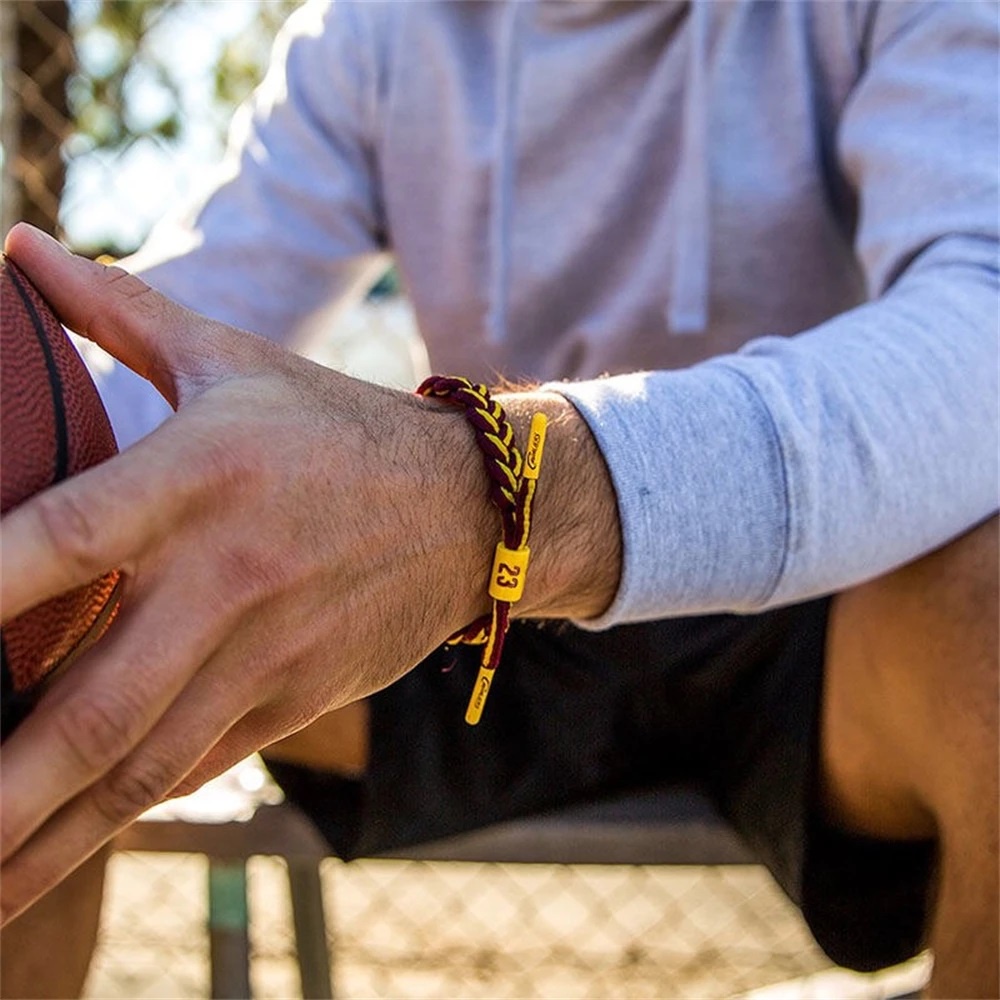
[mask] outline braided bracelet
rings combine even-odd
[[[462,408],[474,431],[489,481],[489,495],[501,517],[502,537],[496,549],[487,589],[493,603],[491,614],[478,619],[448,639],[447,644],[467,643],[483,645],[480,668],[464,719],[474,726],[479,722],[495,671],[499,663],[510,620],[511,605],[522,598],[530,551],[527,545],[533,500],[540,468],[547,424],[547,417],[541,412],[533,414],[530,426],[528,449],[524,458],[515,443],[513,429],[499,403],[492,399],[485,385],[459,377],[430,376],[417,388],[417,393]]]

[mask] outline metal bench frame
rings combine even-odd
[[[329,1000],[333,993],[319,866],[330,855],[329,846],[302,813],[290,805],[261,806],[247,822],[204,823],[180,821],[140,821],[117,837],[116,850],[205,854],[209,863],[208,892],[212,998],[246,998],[251,997],[246,864],[252,855],[281,856],[287,865],[302,996],[307,1000]],[[382,855],[398,859],[554,864],[701,865],[751,864],[754,860],[733,832],[717,817],[703,798],[685,789],[654,789],[545,815],[504,823],[490,828]]]

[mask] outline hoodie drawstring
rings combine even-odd
[[[511,228],[516,162],[516,143],[515,122],[520,66],[517,32],[521,3],[516,0],[509,0],[503,6],[503,18],[498,56],[495,99],[496,115],[494,162],[492,174],[491,209],[489,243],[490,268],[487,331],[488,343],[501,344],[507,338]]]
[[[708,326],[709,274],[710,178],[709,174],[708,133],[709,124],[707,0],[691,0],[689,16],[689,46],[684,98],[680,160],[675,185],[676,208],[673,263],[667,319],[671,334],[702,334]]]

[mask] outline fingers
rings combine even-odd
[[[29,225],[19,224],[9,232],[4,251],[20,266],[66,325],[96,342],[137,373],[150,380],[176,409],[180,398],[175,376],[179,371],[197,375],[198,360],[207,361],[206,347],[222,326],[200,318],[156,292],[138,278],[118,268],[104,266],[69,253],[57,241]]]
[[[217,679],[210,665],[206,665],[138,747],[96,784],[63,808],[37,831],[28,846],[3,864],[0,924],[11,920],[74,869],[77,865],[154,804],[160,802],[192,770],[221,733],[238,721],[247,709],[244,697],[235,690],[220,698]]]
[[[45,491],[5,514],[0,523],[3,569],[0,579],[0,616],[5,622],[40,602],[87,583],[114,568],[133,576],[138,560],[177,525],[182,524],[189,505],[195,503],[199,494],[211,489],[205,482],[214,471],[216,459],[210,446],[192,453],[185,432],[168,423],[127,451]]]
[[[0,857],[7,860],[59,808],[126,759],[159,721],[213,653],[227,624],[210,630],[196,627],[190,592],[191,582],[181,577],[162,587],[161,600],[151,604],[139,598],[125,607],[119,619],[101,642],[60,678],[4,746],[0,764],[0,782],[4,790],[4,808],[0,820]],[[238,687],[213,692],[215,704],[225,706]],[[227,727],[223,726],[201,745],[201,754]],[[165,795],[184,775],[182,771],[160,792]],[[188,736],[181,734],[177,741],[187,746]]]
[[[258,750],[265,744],[286,734],[289,728],[286,723],[284,727],[272,717],[275,713],[267,710],[255,711],[250,712],[234,724],[219,743],[210,750],[190,773],[171,790],[168,797],[175,798],[193,793],[207,782],[221,775]]]

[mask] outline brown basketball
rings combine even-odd
[[[48,305],[20,269],[9,258],[0,259],[0,483],[0,512],[5,512],[40,491],[117,453],[116,441],[100,397],[81,358]],[[119,574],[115,571],[87,585],[27,611],[3,626],[0,638],[2,669],[0,728],[5,739],[36,701],[42,681],[65,667],[102,635],[118,609]]]

